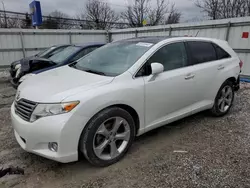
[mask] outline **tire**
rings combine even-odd
[[[212,115],[218,117],[220,117],[226,115],[230,110],[233,104],[234,100],[234,93],[235,91],[233,83],[229,81],[225,81],[220,88],[215,99],[214,105],[212,109],[211,110]],[[223,109],[223,104],[225,104],[224,108]],[[231,92],[231,94],[228,93]]]
[[[117,107],[113,107],[104,110],[95,115],[89,122],[86,127],[82,133],[80,140],[79,147],[80,151],[84,154],[85,158],[92,164],[96,166],[104,167],[113,164],[122,159],[127,152],[134,140],[135,136],[135,123],[132,117],[126,110]]]

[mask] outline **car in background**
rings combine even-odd
[[[210,110],[214,116],[222,116],[228,113],[233,104],[235,91],[239,84],[238,80],[243,63],[226,41],[206,38],[188,37],[141,37],[113,42],[102,47],[69,65],[45,72],[25,81],[18,89],[16,97],[11,109],[11,116],[16,139],[23,149],[50,159],[65,163],[76,161],[82,153],[90,163],[99,166],[107,166],[119,161],[126,153],[133,142],[135,137],[162,126],[180,119],[205,110]]]
[[[45,71],[65,65],[73,62],[77,60],[96,49],[104,45],[104,43],[89,43],[85,44],[81,44],[69,45],[63,47],[59,50],[54,51],[54,53],[50,53],[50,55],[43,55],[46,54],[46,50],[40,54],[39,53],[36,57],[29,59],[24,59],[20,61],[17,63],[11,65],[10,73],[11,77],[11,82],[13,86],[13,87],[17,88],[19,84],[29,77]]]
[[[45,49],[37,54],[21,59],[17,61],[12,62],[10,68],[10,73],[11,77],[15,77],[16,72],[20,67],[23,62],[29,62],[36,61],[36,59],[43,58],[48,58],[52,56],[65,48],[71,45],[67,44],[64,44],[66,45],[55,45]]]

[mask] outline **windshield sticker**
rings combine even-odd
[[[136,44],[137,46],[150,47],[154,45],[152,43],[148,43],[140,42]]]

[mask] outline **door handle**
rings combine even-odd
[[[220,65],[218,68],[218,70],[221,70],[225,68],[223,65]]]
[[[185,78],[185,80],[193,79],[195,76],[194,74],[188,74]]]

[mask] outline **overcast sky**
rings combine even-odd
[[[48,13],[55,10],[59,10],[63,12],[72,16],[76,15],[84,9],[84,5],[87,0],[40,0],[42,8],[43,15],[48,15]],[[176,4],[176,8],[178,8],[182,13],[182,19],[180,20],[184,21],[188,20],[195,19],[198,17],[200,18],[202,15],[200,11],[201,10],[194,6],[194,0],[170,0],[170,2],[174,2]],[[21,12],[29,12],[29,3],[33,0],[0,0],[4,2],[6,10]],[[132,4],[133,0],[99,0],[101,1],[109,3],[110,6],[118,12],[119,12],[123,11],[126,7],[127,5]],[[0,3],[0,9],[2,9],[1,5]],[[151,0],[153,2],[157,0]]]

